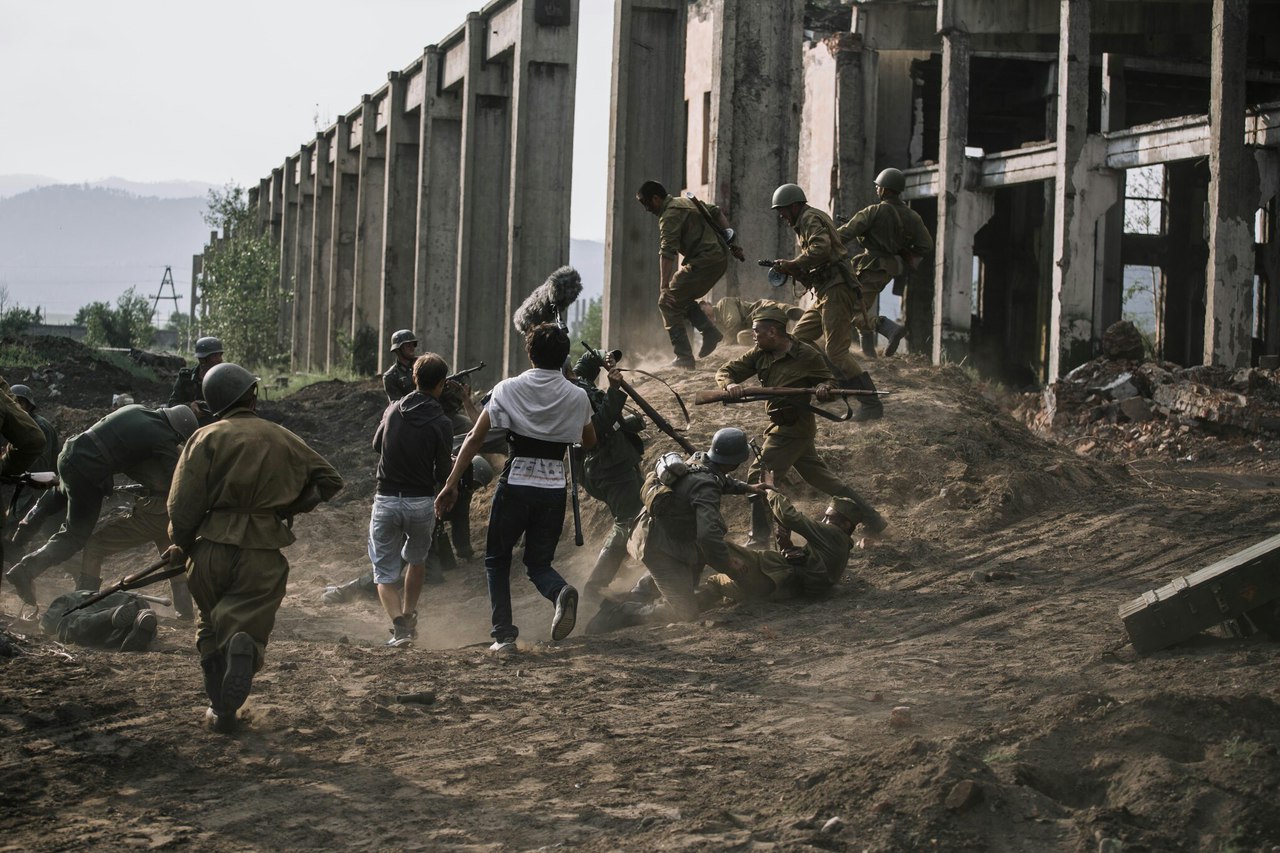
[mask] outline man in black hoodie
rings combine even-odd
[[[413,366],[414,391],[389,404],[373,438],[373,448],[380,453],[376,476],[378,485],[370,520],[368,547],[380,599],[392,621],[390,646],[408,646],[416,634],[417,603],[422,588],[426,561],[435,524],[434,496],[451,472],[452,426],[439,401],[449,368],[441,356],[429,352],[416,359]],[[397,587],[403,571],[403,590]]]

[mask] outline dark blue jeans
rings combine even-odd
[[[513,550],[522,533],[525,541],[523,559],[529,577],[541,595],[554,602],[566,582],[551,565],[563,529],[566,505],[566,490],[511,485],[499,482],[492,502],[487,536],[485,562],[492,616],[492,638],[500,640],[516,640],[519,630],[513,625],[510,586],[510,576]]]

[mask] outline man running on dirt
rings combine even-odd
[[[377,485],[369,526],[368,551],[374,570],[379,598],[392,622],[390,646],[409,646],[416,635],[417,607],[436,520],[433,501],[439,484],[443,483],[451,470],[451,424],[439,402],[448,370],[443,357],[428,352],[417,359],[412,369],[416,390],[389,404],[373,437],[373,448],[380,454],[376,471]]]
[[[447,482],[437,497],[436,511],[439,516],[450,511],[457,499],[459,481],[479,451],[491,427],[508,429],[509,453],[493,497],[487,537],[485,563],[491,603],[492,651],[501,658],[516,655],[518,628],[513,624],[510,588],[511,555],[518,540],[524,536],[524,560],[529,578],[544,597],[556,603],[551,632],[552,641],[565,639],[576,623],[578,592],[551,566],[563,527],[567,499],[564,460],[567,447],[579,440],[586,451],[596,444],[588,396],[560,372],[571,348],[567,331],[557,324],[543,322],[526,332],[526,349],[533,368],[494,386],[488,403],[460,449]]]
[[[172,559],[186,558],[188,583],[199,612],[197,642],[210,708],[205,716],[217,732],[234,732],[237,712],[250,694],[253,675],[262,667],[265,648],[286,589],[289,564],[280,550],[296,541],[291,529],[292,517],[332,498],[344,485],[335,468],[289,430],[256,416],[258,379],[238,365],[227,363],[211,368],[203,383],[203,393],[216,422],[200,430],[187,444],[177,464],[168,501]]]

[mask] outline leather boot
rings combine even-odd
[[[883,417],[883,404],[878,395],[873,393],[856,396],[861,407],[852,415],[852,421],[861,423]],[[847,379],[842,382],[842,387],[857,390],[875,392],[876,388],[869,374],[865,371],[852,379]]]
[[[626,549],[614,547],[601,550],[584,588],[588,594],[599,595],[613,581],[627,554]]]
[[[682,323],[672,328],[667,330],[675,357],[671,362],[671,366],[687,369],[693,369],[695,365],[690,341],[685,327]]]
[[[769,548],[773,535],[773,520],[771,511],[764,498],[759,497],[750,498],[752,528],[746,547],[757,550],[765,550]]]
[[[225,659],[219,652],[201,659],[201,664],[205,689],[210,704],[205,716],[213,730],[219,733],[228,734],[235,730],[235,712],[223,713],[221,701],[222,683],[225,673]]]
[[[901,325],[882,316],[878,319],[876,331],[888,339],[888,343],[885,350],[885,356],[891,356],[895,354],[899,346],[906,336],[907,330],[905,325]]]
[[[99,591],[101,584],[101,578],[90,574],[82,573],[77,576],[75,590],[89,590],[95,592]]]
[[[876,345],[877,341],[877,335],[875,331],[869,332],[860,330],[859,333],[862,353],[868,358],[873,359],[877,357]]]
[[[695,302],[690,308],[687,314],[688,319],[697,331],[701,334],[702,340],[698,354],[698,358],[705,358],[711,354],[725,337]]]

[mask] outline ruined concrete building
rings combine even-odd
[[[799,182],[813,203],[845,218],[874,199],[873,176],[890,165],[908,172],[907,197],[937,237],[937,252],[912,273],[900,304],[886,293],[882,313],[907,317],[911,348],[938,361],[966,361],[1011,382],[1044,382],[1093,356],[1108,325],[1127,314],[1140,320],[1157,355],[1176,363],[1242,366],[1280,352],[1280,246],[1275,227],[1280,179],[1280,5],[1257,0],[615,0],[605,292],[605,343],[645,351],[664,339],[655,305],[658,273],[656,225],[633,197],[643,180],[653,179],[726,207],[751,259],[792,256],[794,238],[768,207],[777,184]],[[429,341],[452,341],[454,363],[473,363],[502,347],[508,371],[521,366],[508,317],[525,293],[567,258],[578,0],[496,0],[282,164],[254,192],[262,224],[280,239],[282,278],[295,283],[288,328],[299,369],[334,366],[337,341],[379,339],[409,323]],[[716,293],[794,298],[771,290],[758,266],[734,264]]]
[[[1280,350],[1280,287],[1276,211],[1280,125],[1280,6],[1259,0],[855,0],[851,4],[797,0],[618,0],[605,338],[626,348],[658,333],[652,302],[657,273],[652,223],[631,198],[641,181],[652,176],[726,207],[750,255],[762,258],[792,256],[793,240],[768,209],[772,188],[793,179],[807,189],[811,203],[846,217],[873,200],[873,177],[885,166],[904,168],[910,178],[906,195],[937,237],[937,253],[911,275],[904,302],[913,348],[938,362],[967,360],[1012,382],[1048,381],[1095,354],[1104,329],[1126,311],[1147,313],[1157,354],[1175,362],[1242,366]],[[759,298],[770,291],[758,269],[743,265],[731,272],[723,290]]]

